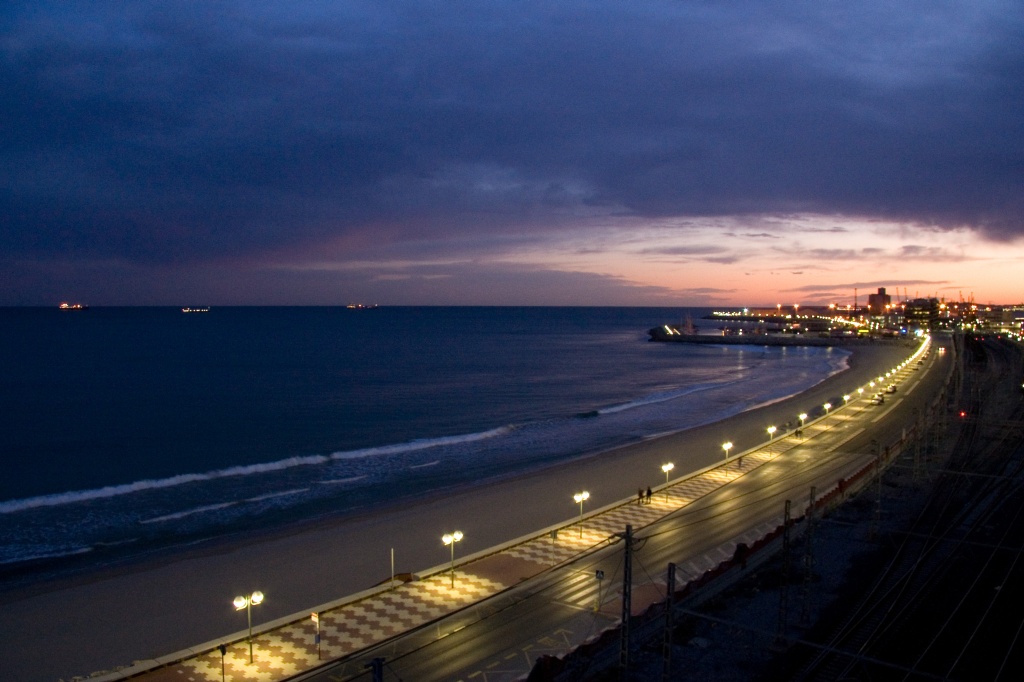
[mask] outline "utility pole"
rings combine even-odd
[[[783,643],[785,636],[786,624],[788,617],[788,591],[790,556],[791,500],[785,500],[782,545],[782,570],[780,596],[776,640],[777,645]]]
[[[801,622],[806,625],[810,623],[811,607],[811,584],[813,580],[814,553],[813,540],[815,525],[815,517],[816,487],[812,486],[810,490],[809,501],[806,515],[807,525],[805,533],[805,543],[804,562],[803,599],[801,615]]]
[[[620,632],[620,659],[619,663],[620,673],[620,679],[624,682],[628,679],[629,660],[631,601],[632,573],[632,525],[627,525],[623,535],[624,543],[623,583],[622,596],[622,610]]]
[[[925,438],[925,434],[924,423],[921,418],[921,412],[915,408],[913,410],[913,479],[916,480],[921,476],[921,450],[922,442]]]
[[[877,440],[872,440],[871,443],[874,459],[876,474],[876,502],[874,518],[869,531],[869,538],[873,539],[876,532],[880,532],[882,493],[882,475],[881,456],[879,444]]]
[[[674,623],[674,599],[676,576],[676,564],[669,562],[667,571],[666,604],[666,610],[665,627],[663,645],[663,669],[662,678],[663,682],[669,682],[670,678],[671,664],[671,657]]]

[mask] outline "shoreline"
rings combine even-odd
[[[126,571],[143,570],[216,551],[220,548],[253,544],[336,523],[358,522],[361,518],[419,504],[472,489],[483,489],[573,466],[630,447],[681,434],[701,427],[723,422],[745,412],[756,411],[794,398],[802,394],[796,394],[769,399],[746,408],[741,412],[719,417],[711,417],[709,421],[638,437],[631,442],[619,443],[518,469],[504,470],[469,483],[458,483],[445,487],[433,487],[403,494],[401,499],[386,501],[376,508],[358,507],[336,512],[315,511],[304,516],[272,521],[269,528],[253,528],[251,523],[210,536],[180,539],[174,543],[153,543],[131,551],[118,553],[117,544],[0,565],[0,605],[6,602],[8,594],[37,594],[49,591],[49,585],[67,586],[118,575]],[[844,353],[841,366],[823,377],[810,390],[834,377],[853,369],[855,349],[841,348]]]
[[[592,452],[545,468],[472,486],[424,493],[412,501],[388,503],[359,513],[297,521],[285,527],[216,539],[132,562],[10,589],[0,588],[0,636],[10,643],[12,671],[24,680],[51,680],[129,664],[134,660],[152,658],[236,632],[244,625],[229,602],[234,595],[260,588],[268,599],[254,615],[254,625],[298,612],[365,589],[390,577],[389,550],[395,548],[395,573],[415,572],[441,563],[445,556],[439,535],[457,528],[467,533],[459,553],[466,556],[532,531],[573,518],[572,492],[585,486],[597,507],[634,495],[637,486],[663,483],[660,463],[673,460],[680,475],[719,461],[722,431],[743,450],[763,443],[763,423],[783,423],[799,410],[834,395],[840,384],[850,390],[910,353],[910,346],[851,347],[846,369],[828,377],[807,391],[712,423],[599,452]],[[49,645],[38,643],[45,631]]]
[[[229,492],[230,498],[212,497],[181,507],[187,511],[157,517],[152,514],[139,517],[138,533],[128,525],[115,536],[70,539],[68,548],[0,562],[0,604],[6,593],[43,584],[131,569],[224,543],[245,542],[304,527],[310,523],[341,521],[369,513],[371,496],[382,482],[362,485],[354,494],[341,493],[330,501],[301,499],[292,507],[253,517],[157,535],[146,534],[149,523],[232,504],[216,504],[225,500],[246,501],[247,494]],[[384,500],[383,506],[416,504],[435,496],[519,478],[540,471],[594,457],[634,443],[644,442],[729,418],[739,410],[748,411],[783,401],[795,395],[765,396],[759,404],[736,393],[735,401],[722,401],[714,412],[695,418],[690,410],[645,432],[605,427],[605,438],[530,459],[508,458],[481,466],[482,460],[467,460],[469,468],[459,482],[427,472],[427,484],[402,485],[401,501]],[[159,478],[137,480],[7,501],[0,505],[17,512],[36,507],[60,506],[65,501],[75,504],[86,513],[90,503],[104,504],[130,490],[173,488],[179,485],[178,479],[205,481],[250,474],[246,469],[300,470],[332,460],[341,453],[290,456],[271,462],[191,471]],[[553,420],[575,424],[574,420],[646,405],[645,394],[639,398],[582,413],[557,413]],[[853,350],[841,349],[820,355],[830,367],[813,378],[819,382],[848,369]],[[482,440],[487,434],[517,430],[520,424],[484,428],[482,432],[439,437],[435,440]],[[412,448],[420,441],[412,440],[401,443],[370,446],[364,450],[369,453]],[[435,462],[407,466],[410,470],[431,466]],[[313,484],[308,481],[293,483],[292,488]],[[790,386],[789,391],[805,390],[800,386]],[[144,509],[144,500],[132,508]],[[341,482],[368,477],[364,474]],[[373,514],[382,507],[374,504]]]

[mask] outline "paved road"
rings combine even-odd
[[[935,394],[946,375],[951,356],[939,347],[932,349],[923,367],[911,363],[897,378],[898,388],[883,405],[867,405],[867,398],[852,399],[850,406],[805,428],[801,439],[790,435],[758,455],[747,455],[742,466],[735,462],[699,477],[724,483],[696,497],[693,502],[642,528],[637,527],[634,560],[634,614],[664,594],[666,565],[676,562],[685,576],[694,577],[721,560],[730,558],[733,542],[747,534],[752,540],[779,524],[785,500],[793,500],[794,514],[800,514],[814,485],[820,492],[868,463],[876,448],[895,440]],[[427,680],[513,680],[526,674],[540,654],[559,654],[618,622],[621,608],[618,586],[622,579],[623,542],[618,541],[456,616],[350,658],[307,679],[330,681],[371,678],[367,666],[376,657],[384,658],[388,673],[384,678]],[[655,496],[654,507],[662,495],[676,497],[678,486]],[[604,581],[596,580],[596,570],[604,571]],[[610,537],[625,526],[608,529]]]

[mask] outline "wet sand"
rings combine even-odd
[[[636,495],[636,488],[664,484],[663,462],[674,462],[673,479],[722,459],[721,442],[733,441],[733,455],[765,442],[767,425],[780,425],[858,387],[912,353],[912,347],[883,344],[853,347],[850,368],[795,397],[712,424],[588,456],[543,471],[470,489],[444,491],[403,506],[388,505],[386,489],[381,491],[381,507],[369,513],[296,526],[280,532],[205,544],[148,562],[0,592],[0,641],[4,642],[3,679],[52,682],[161,656],[245,629],[245,614],[234,611],[232,597],[261,589],[267,600],[253,610],[254,626],[286,615],[311,611],[319,605],[368,588],[391,577],[390,549],[394,548],[396,572],[420,572],[447,562],[449,550],[441,544],[441,534],[457,529],[466,534],[456,553],[464,557],[553,524],[573,521],[578,510],[571,495],[585,488],[591,495],[587,511]]]

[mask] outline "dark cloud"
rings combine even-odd
[[[838,234],[850,232],[847,228],[839,226],[834,226],[829,228],[806,228],[803,230],[804,232],[815,233]]]
[[[883,281],[876,280],[872,281],[858,281],[842,283],[816,283],[788,289],[785,291],[811,294],[836,291],[841,291],[845,294],[859,291],[861,295],[865,296],[869,293],[873,293],[879,288],[887,288],[894,299],[900,297],[899,291],[906,287],[919,287],[940,288],[950,284],[944,280],[906,280],[896,279]]]
[[[667,247],[655,249],[644,249],[642,253],[651,255],[694,256],[709,256],[727,253],[729,251],[725,247],[713,245],[696,245],[684,245],[672,247]]]
[[[364,241],[411,252],[416,246],[479,245],[575,225],[581,216],[675,217],[775,213],[845,214],[980,231],[992,239],[1011,239],[1024,233],[1024,40],[1024,14],[1015,2],[979,2],[964,6],[924,2],[805,3],[533,2],[501,3],[421,2],[170,3],[12,2],[0,11],[0,118],[0,249],[11,258],[183,264]]]

